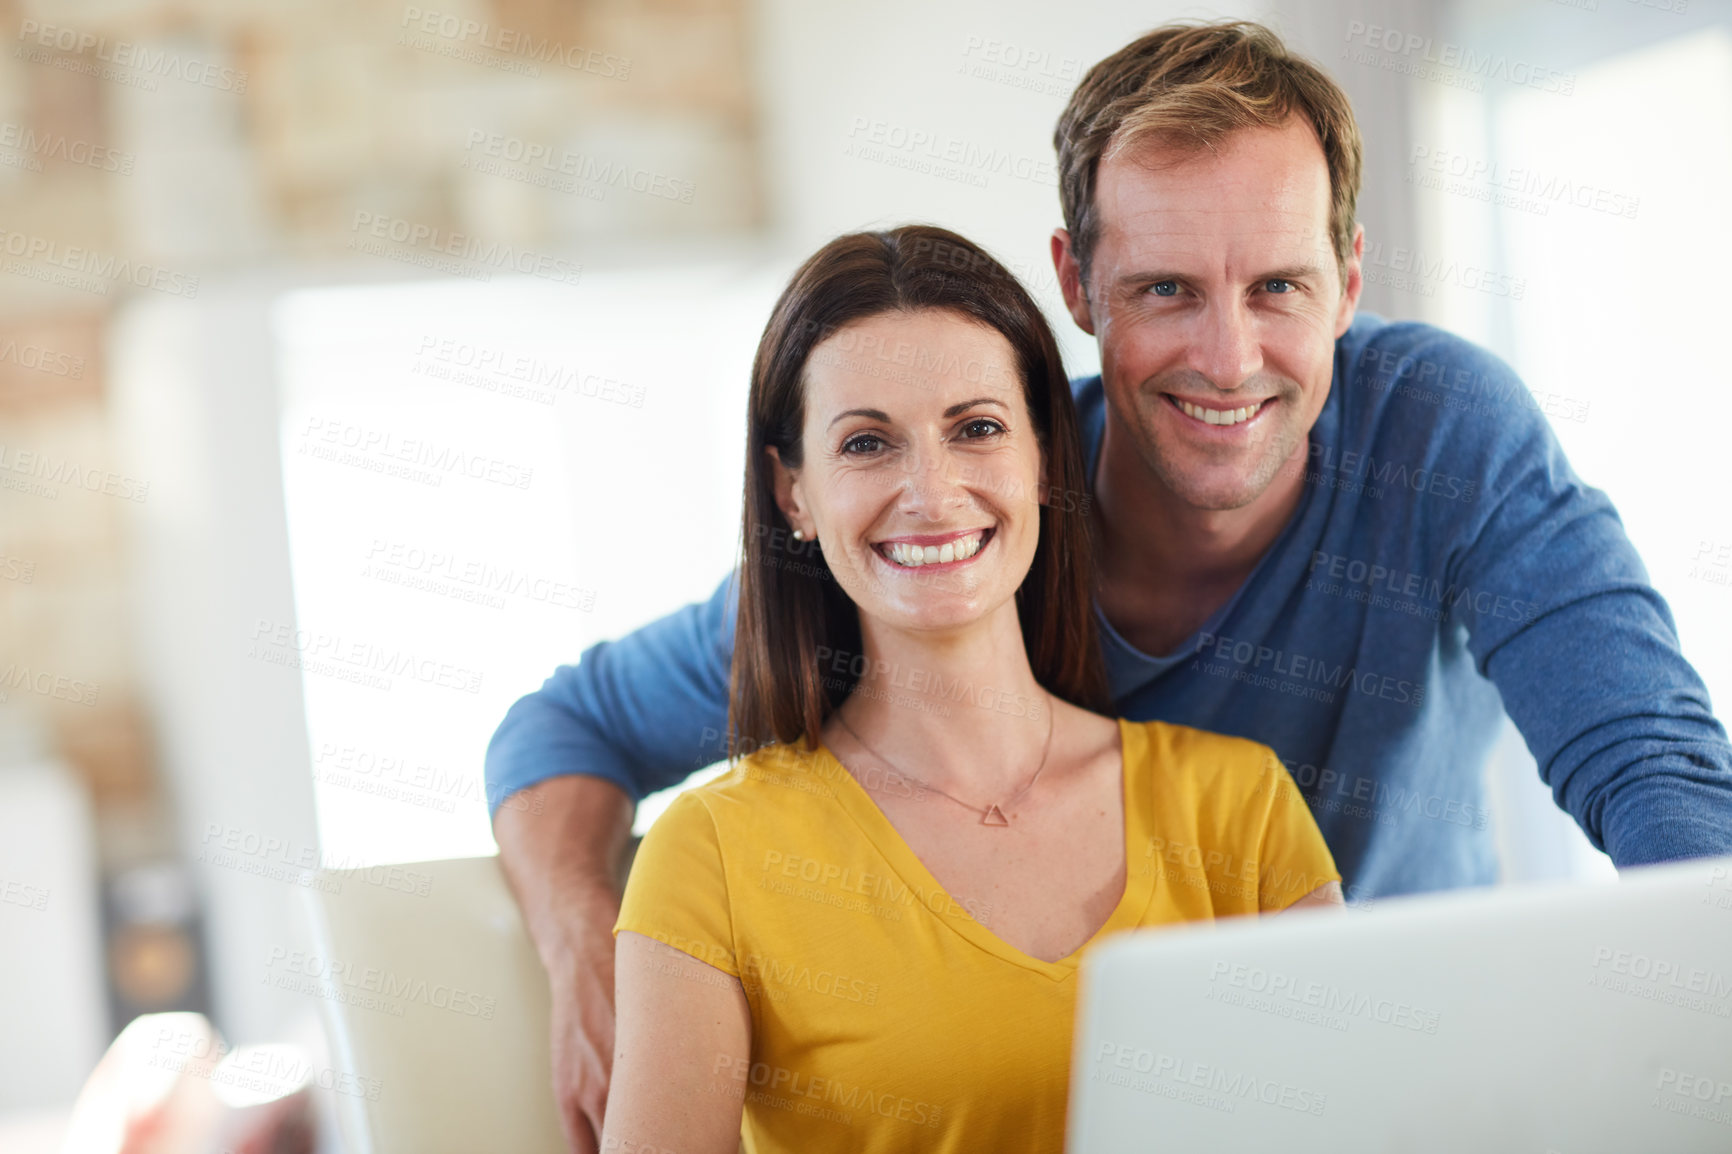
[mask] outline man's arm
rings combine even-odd
[[[1478,666],[1495,684],[1557,802],[1619,867],[1732,852],[1732,745],[1711,710],[1705,684],[1682,654],[1671,613],[1648,576],[1608,497],[1577,479],[1547,423],[1512,397],[1496,420],[1497,432],[1473,467],[1486,480],[1482,496],[1453,528],[1448,584],[1460,593],[1447,626],[1464,625]],[[1522,388],[1504,363],[1480,352],[1483,375]]]
[[[619,912],[634,805],[615,785],[591,776],[569,774],[541,781],[519,794],[532,804],[502,807],[493,826],[502,865],[549,979],[551,1015],[551,1061],[555,1098],[570,1149],[578,1154],[598,1151],[614,1041],[614,941],[610,930]]]
[[[512,795],[540,781],[566,774],[584,774],[609,780],[634,801],[687,779],[695,770],[726,757],[727,697],[735,618],[735,581],[730,573],[707,601],[689,605],[616,641],[600,642],[584,652],[578,664],[559,667],[540,689],[516,701],[489,742],[485,768],[487,801],[494,815],[504,806],[526,804]]]
[[[729,577],[708,602],[687,607],[616,642],[598,644],[514,705],[489,744],[486,765],[487,793],[504,868],[550,981],[554,1092],[572,1151],[588,1154],[599,1147],[614,1041],[614,923],[618,915],[635,800],[683,780],[699,767],[725,757],[727,674],[733,639],[733,586]]]

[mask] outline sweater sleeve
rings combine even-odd
[[[1557,802],[1619,867],[1732,852],[1732,744],[1711,709],[1706,685],[1683,655],[1669,608],[1654,587],[1609,498],[1574,475],[1548,423],[1532,408],[1508,404],[1489,443],[1466,448],[1487,485],[1471,513],[1449,528],[1450,627],[1463,628],[1478,669],[1493,681]],[[1476,369],[1513,391],[1524,387],[1502,360],[1476,350]]]
[[[708,601],[689,605],[616,641],[598,643],[584,652],[577,664],[560,666],[540,689],[517,700],[490,739],[485,762],[486,793],[491,816],[515,792],[557,775],[581,773],[611,781],[634,800],[679,783],[699,768],[727,757],[727,703],[736,598],[734,576],[727,576]]]

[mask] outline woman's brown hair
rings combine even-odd
[[[730,689],[730,753],[735,756],[772,742],[816,741],[824,721],[854,689],[864,663],[857,608],[835,580],[815,543],[796,541],[775,499],[770,446],[791,469],[802,463],[805,367],[815,346],[850,325],[882,313],[947,310],[1002,334],[1014,352],[1028,409],[1044,456],[1046,473],[1036,555],[1015,599],[1034,678],[1052,693],[1087,709],[1105,709],[1108,697],[1092,608],[1093,566],[1087,486],[1074,405],[1055,339],[1040,310],[1021,284],[995,259],[962,236],[934,226],[912,226],[842,236],[825,245],[798,269],[772,312],[754,358],[749,396],[740,578]]]

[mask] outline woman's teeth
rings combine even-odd
[[[1205,409],[1185,401],[1176,399],[1179,407],[1187,415],[1211,425],[1231,426],[1247,420],[1257,412],[1262,402],[1254,405],[1228,410]]]
[[[889,543],[884,551],[895,564],[906,567],[918,567],[931,564],[939,564],[968,559],[978,552],[982,544],[983,532],[976,533],[938,546],[923,546],[900,542]]]

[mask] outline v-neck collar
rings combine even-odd
[[[1097,599],[1092,610],[1101,632],[1101,646],[1113,701],[1120,702],[1167,672],[1193,660],[1206,647],[1205,640],[1220,635],[1222,626],[1236,610],[1246,591],[1289,557],[1289,539],[1301,532],[1316,540],[1333,502],[1318,495],[1320,485],[1305,483],[1300,500],[1282,530],[1226,602],[1202,625],[1167,655],[1148,654],[1130,642],[1108,620]],[[1098,492],[1095,482],[1100,463],[1107,413],[1103,377],[1097,375],[1076,388],[1084,463],[1090,494]],[[1346,366],[1342,340],[1337,338],[1329,392],[1308,436],[1307,453],[1317,444],[1336,445],[1343,418]],[[1308,559],[1311,552],[1307,548],[1300,556]]]
[[[964,911],[915,853],[873,799],[824,744],[818,744],[819,755],[832,761],[841,780],[832,795],[909,888],[931,896],[920,904],[926,916],[934,918],[980,948],[1011,963],[1043,975],[1057,983],[1075,975],[1082,955],[1107,935],[1137,926],[1148,905],[1153,888],[1153,871],[1134,872],[1131,856],[1146,836],[1152,793],[1146,768],[1148,736],[1144,726],[1119,719],[1122,756],[1121,770],[1126,878],[1122,895],[1108,919],[1091,937],[1069,955],[1054,962],[1040,960],[1009,945]],[[942,897],[946,913],[934,908],[934,899]]]

